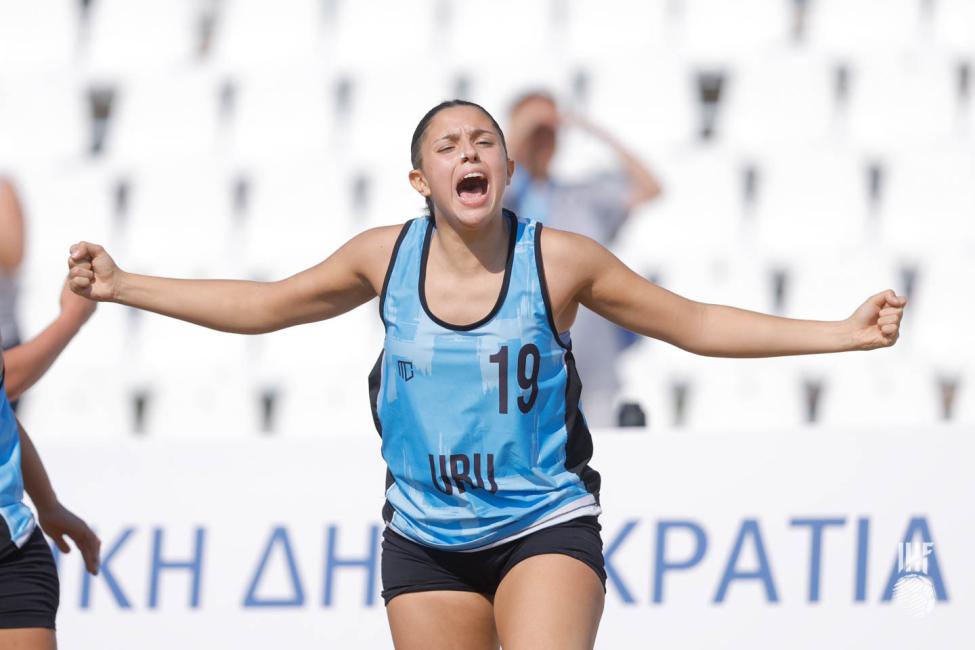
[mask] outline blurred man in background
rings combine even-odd
[[[553,97],[548,93],[537,91],[521,95],[512,105],[507,132],[510,153],[517,166],[505,199],[505,206],[522,216],[540,221],[549,226],[585,235],[605,246],[612,247],[615,237],[634,208],[657,197],[662,190],[656,178],[636,156],[611,135],[578,116],[561,113]],[[573,327],[573,352],[585,391],[586,418],[590,425],[602,427],[616,426],[615,407],[619,384],[615,366],[619,352],[627,345],[624,331],[584,308],[579,311]],[[564,182],[552,177],[550,167],[557,150],[559,129],[570,127],[580,128],[603,143],[615,153],[620,163],[618,170],[595,174],[576,182]]]

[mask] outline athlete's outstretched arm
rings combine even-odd
[[[93,300],[115,302],[187,321],[218,330],[246,334],[264,333],[299,324],[327,319],[351,310],[379,294],[386,266],[401,226],[391,226],[371,229],[356,236],[320,264],[281,281],[261,282],[234,280],[181,280],[133,274],[122,271],[103,248],[95,244],[81,242],[71,247],[69,261],[71,289],[77,293]]]
[[[64,538],[65,535],[75,542],[82,555],[88,573],[97,574],[99,565],[100,540],[85,522],[65,507],[57,498],[36,448],[18,420],[21,452],[21,463],[25,490],[30,497],[38,513],[38,522],[42,530],[52,538],[62,552],[66,553],[70,552],[70,548]]]
[[[889,289],[871,296],[843,321],[822,321],[785,318],[723,305],[703,303],[688,299],[651,283],[634,272],[606,249],[589,238],[561,231],[545,229],[542,240],[545,265],[558,264],[559,274],[565,269],[572,269],[563,280],[562,293],[619,325],[639,334],[659,339],[700,355],[722,357],[765,357],[874,349],[893,345],[896,341],[906,299]]]

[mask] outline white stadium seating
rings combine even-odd
[[[106,155],[121,163],[151,163],[161,158],[214,156],[225,132],[220,120],[219,88],[211,74],[196,72],[141,77],[120,86],[113,110],[114,115],[106,140]]]
[[[0,76],[12,72],[21,72],[26,69],[38,71],[70,65],[78,54],[81,27],[79,3],[71,3],[60,0],[33,0],[29,2],[0,1]]]
[[[128,0],[97,0],[91,4],[91,12],[85,37],[86,63],[91,74],[99,78],[125,79],[163,72],[174,73],[193,65],[199,53],[198,46],[205,6],[204,0],[169,0],[165,2],[132,2]]]
[[[364,228],[402,222],[423,212],[423,202],[407,182],[410,136],[423,113],[443,99],[459,96],[484,104],[504,126],[512,100],[525,90],[548,89],[566,107],[610,132],[650,166],[663,185],[662,197],[638,209],[621,231],[613,250],[635,271],[688,298],[796,318],[844,319],[870,295],[886,289],[912,293],[900,343],[891,351],[746,360],[706,359],[659,341],[641,340],[622,355],[620,400],[641,403],[652,428],[678,427],[729,432],[794,426],[889,427],[975,421],[975,368],[962,348],[973,311],[963,292],[975,272],[975,90],[975,3],[965,0],[702,0],[502,2],[359,0],[175,0],[95,0],[86,9],[68,0],[0,1],[0,173],[14,179],[27,212],[29,250],[22,277],[20,313],[25,334],[34,335],[55,316],[68,245],[83,238],[104,244],[125,269],[179,277],[283,278],[318,263]],[[373,302],[339,319],[252,338],[228,335],[104,304],[50,373],[24,401],[23,417],[38,436],[340,435],[372,429],[365,384],[384,334]],[[596,138],[576,129],[562,134],[556,168],[563,179],[615,166],[615,155]],[[96,122],[94,94],[110,98]]]
[[[808,40],[811,45],[831,56],[844,57],[867,55],[875,53],[885,54],[897,53],[918,44],[923,32],[923,0],[809,0]]]
[[[63,70],[41,71],[33,75],[18,69],[14,74],[0,75],[0,164],[26,163],[62,164],[82,161],[92,142],[92,129],[89,123],[89,107],[86,86],[78,77]]]
[[[291,0],[287,2],[267,2],[263,0],[229,0],[217,4],[216,22],[213,40],[213,65],[219,70],[237,73],[252,70],[286,70],[289,65],[307,65],[322,62],[325,49],[324,35],[327,23],[326,3],[318,0]]]

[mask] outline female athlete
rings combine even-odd
[[[52,650],[56,649],[55,620],[59,602],[59,579],[51,551],[41,532],[47,533],[64,553],[71,550],[63,536],[73,540],[81,551],[87,571],[97,574],[100,541],[86,524],[61,504],[54,491],[35,447],[13,412],[6,391],[7,368],[0,352],[0,647],[9,650]],[[24,367],[17,371],[28,379],[43,374],[44,368],[37,371]],[[37,509],[37,520],[22,499],[25,489]],[[46,358],[24,360],[44,364]]]
[[[386,333],[384,347],[369,382],[374,414],[388,468],[382,558],[383,596],[395,646],[402,650],[442,648],[592,649],[603,607],[605,578],[598,525],[600,476],[588,465],[592,443],[580,406],[580,388],[568,333],[580,304],[636,333],[660,339],[699,355],[757,357],[875,349],[895,343],[906,300],[888,289],[869,298],[847,320],[832,322],[788,319],[685,299],[640,277],[599,244],[583,236],[547,228],[502,209],[502,198],[514,170],[498,123],[479,105],[456,100],[433,107],[419,123],[412,141],[410,183],[425,198],[430,215],[358,234],[318,265],[279,282],[175,280],[124,273],[101,247],[83,241],[71,247],[69,262],[72,289],[94,300],[118,302],[228,332],[261,333],[337,316],[377,297]]]

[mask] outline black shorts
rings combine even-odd
[[[55,629],[55,620],[59,602],[59,579],[51,551],[38,526],[22,548],[18,548],[10,541],[0,548],[0,628],[42,628]],[[0,528],[5,525],[0,520]]]
[[[578,559],[592,568],[605,588],[606,577],[602,552],[601,527],[595,516],[585,516],[546,528],[509,542],[485,550],[464,552],[440,550],[419,544],[397,533],[387,526],[383,533],[381,567],[383,589],[382,596],[387,606],[394,596],[406,593],[439,590],[475,592],[493,596],[504,576],[519,562],[532,556],[544,554],[562,554]]]

